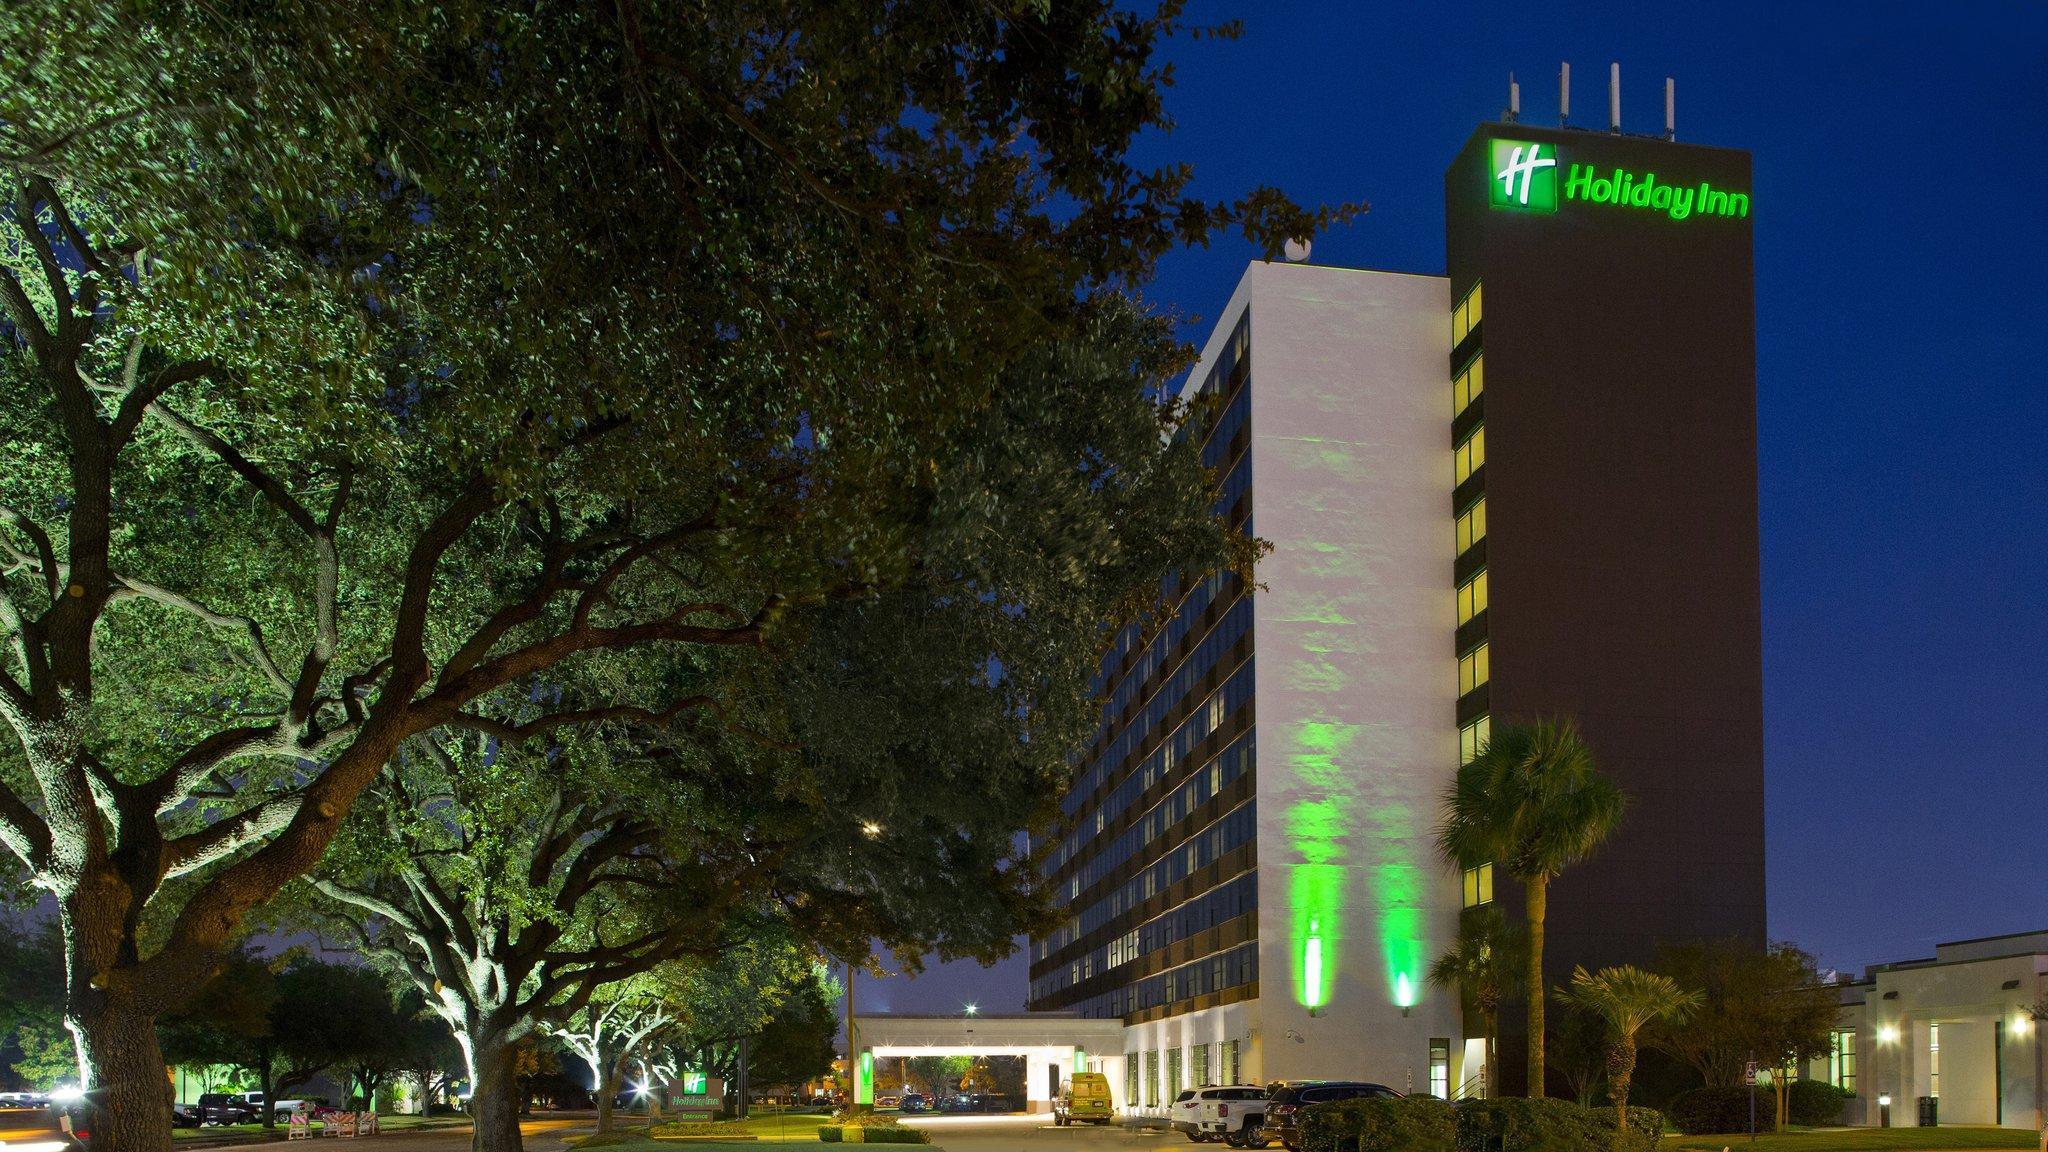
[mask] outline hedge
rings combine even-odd
[[[1628,1132],[1617,1140],[1614,1111],[1610,1108],[1588,1108],[1569,1100],[1504,1098],[1462,1101],[1456,1108],[1456,1152],[1655,1152],[1665,1125],[1664,1116],[1651,1108],[1629,1108]]]
[[[856,1124],[852,1125],[827,1125],[818,1129],[818,1136],[821,1142],[836,1142],[890,1144],[929,1144],[929,1136],[921,1130],[900,1126],[869,1126]]]
[[[1790,1124],[1810,1127],[1831,1126],[1841,1123],[1843,1108],[1856,1097],[1854,1093],[1820,1080],[1801,1079],[1793,1082],[1789,1089],[1788,1107]]]
[[[1313,1104],[1301,1112],[1299,1141],[1303,1152],[1453,1152],[1456,1145],[1456,1119],[1451,1105],[1430,1095],[1395,1099],[1355,1099]]]
[[[1763,1133],[1775,1132],[1776,1100],[1773,1091],[1765,1087],[1716,1086],[1693,1089],[1677,1096],[1666,1106],[1666,1112],[1675,1129],[1688,1134],[1711,1134],[1745,1132],[1749,1131],[1751,1100],[1754,1096],[1757,1131]]]

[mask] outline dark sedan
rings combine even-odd
[[[1301,1109],[1317,1104],[1343,1100],[1366,1098],[1400,1098],[1403,1094],[1382,1084],[1354,1081],[1287,1082],[1275,1086],[1268,1097],[1265,1121],[1265,1135],[1279,1138],[1289,1152],[1297,1152],[1299,1145],[1299,1114]]]

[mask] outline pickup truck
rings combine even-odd
[[[1184,1090],[1175,1100],[1170,1113],[1171,1126],[1196,1143],[1220,1141],[1234,1148],[1266,1148],[1271,1141],[1265,1132],[1266,1089],[1251,1085],[1227,1085]]]

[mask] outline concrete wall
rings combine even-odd
[[[1426,1092],[1430,1038],[1460,1038],[1455,1000],[1425,986],[1426,966],[1455,936],[1459,881],[1438,860],[1432,842],[1439,798],[1456,768],[1452,488],[1447,367],[1450,295],[1444,278],[1301,265],[1253,264],[1239,296],[1251,309],[1251,436],[1254,531],[1275,546],[1260,566],[1253,610],[1257,677],[1260,988],[1256,1024],[1261,1078],[1365,1078]]]

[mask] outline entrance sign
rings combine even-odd
[[[1675,221],[1704,216],[1741,219],[1749,216],[1749,193],[1714,187],[1711,182],[1681,183],[1653,171],[1637,172],[1618,167],[1603,171],[1590,164],[1566,163],[1558,144],[1496,139],[1489,141],[1489,202],[1493,208],[1536,213],[1556,213],[1562,200],[1661,213]]]

